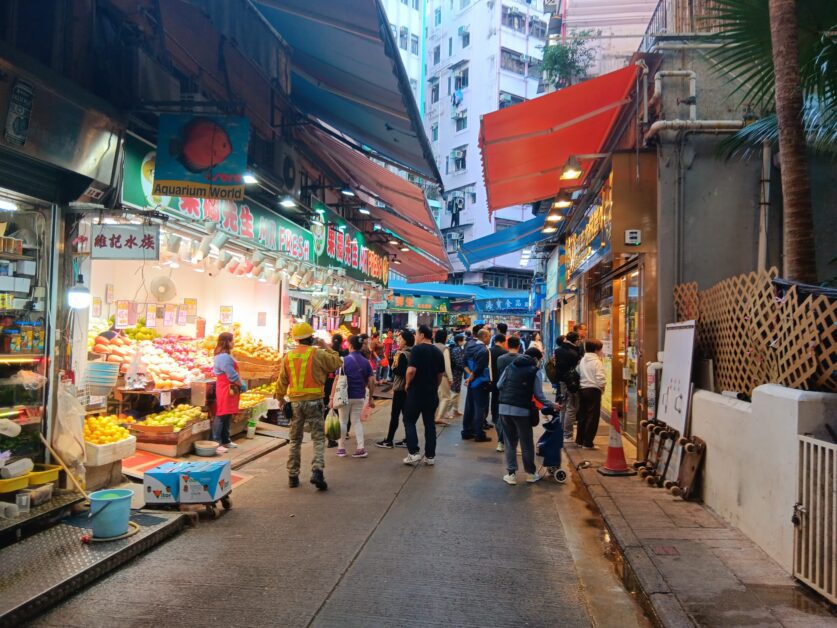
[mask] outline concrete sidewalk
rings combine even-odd
[[[601,513],[614,543],[624,562],[623,580],[628,588],[636,591],[640,600],[659,625],[664,626],[837,626],[837,613],[818,597],[798,584],[759,547],[700,503],[683,501],[663,489],[651,487],[637,477],[607,477],[595,471],[606,459],[609,426],[601,423],[596,441],[600,450],[583,450],[571,445],[565,450],[567,462],[576,470],[585,460],[592,466],[578,470],[578,475]],[[629,465],[635,458],[635,449],[624,439]]]

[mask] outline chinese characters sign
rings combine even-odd
[[[153,194],[162,196],[207,198],[240,201],[244,198],[244,176],[247,165],[247,150],[250,132],[249,122],[246,118],[229,116],[195,116],[187,114],[162,114],[159,120],[158,145],[159,158],[153,173]]]
[[[388,300],[386,309],[392,311],[418,311],[438,313],[445,313],[449,311],[450,307],[448,299],[438,298],[426,296],[398,295]]]
[[[481,312],[529,312],[530,306],[528,297],[519,297],[517,298],[508,298],[482,299],[476,301],[476,309]]]
[[[327,225],[317,224],[312,226],[314,241],[314,251],[318,265],[323,267],[336,266],[344,268],[349,276],[362,280],[372,279],[386,286],[388,282],[389,270],[389,258],[381,250],[366,243],[364,234],[345,223],[343,231],[328,218],[338,219],[324,205],[314,202],[314,209],[323,211]]]
[[[158,260],[160,251],[159,232],[159,225],[95,225],[91,237],[91,259],[114,260],[120,259],[127,260]]]
[[[217,222],[219,230],[270,251],[278,252],[300,261],[315,262],[314,241],[311,233],[287,219],[255,203],[201,198],[156,195],[153,190],[156,162],[156,152],[135,138],[127,137],[125,146],[124,180],[122,194],[123,203],[142,209],[156,208],[176,216],[202,222],[208,221]]]

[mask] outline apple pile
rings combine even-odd
[[[161,351],[171,358],[184,369],[188,371],[190,380],[212,378],[213,360],[205,351],[200,351],[195,340],[185,336],[167,336],[153,340],[155,348]]]

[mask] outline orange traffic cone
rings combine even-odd
[[[598,468],[598,472],[604,475],[611,476],[625,476],[636,475],[637,471],[628,467],[626,461],[623,448],[620,423],[617,410],[613,407],[611,417],[611,423],[608,446],[607,459],[603,467]]]

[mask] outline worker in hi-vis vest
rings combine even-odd
[[[327,484],[324,478],[324,453],[325,449],[323,400],[325,383],[329,375],[342,366],[342,358],[321,339],[313,339],[314,329],[305,322],[294,325],[291,334],[298,345],[283,356],[275,395],[282,408],[287,398],[291,404],[292,414],[290,430],[290,448],[287,466],[291,489],[299,486],[300,453],[305,423],[309,425],[314,452],[311,481],[319,490],[327,490]]]

